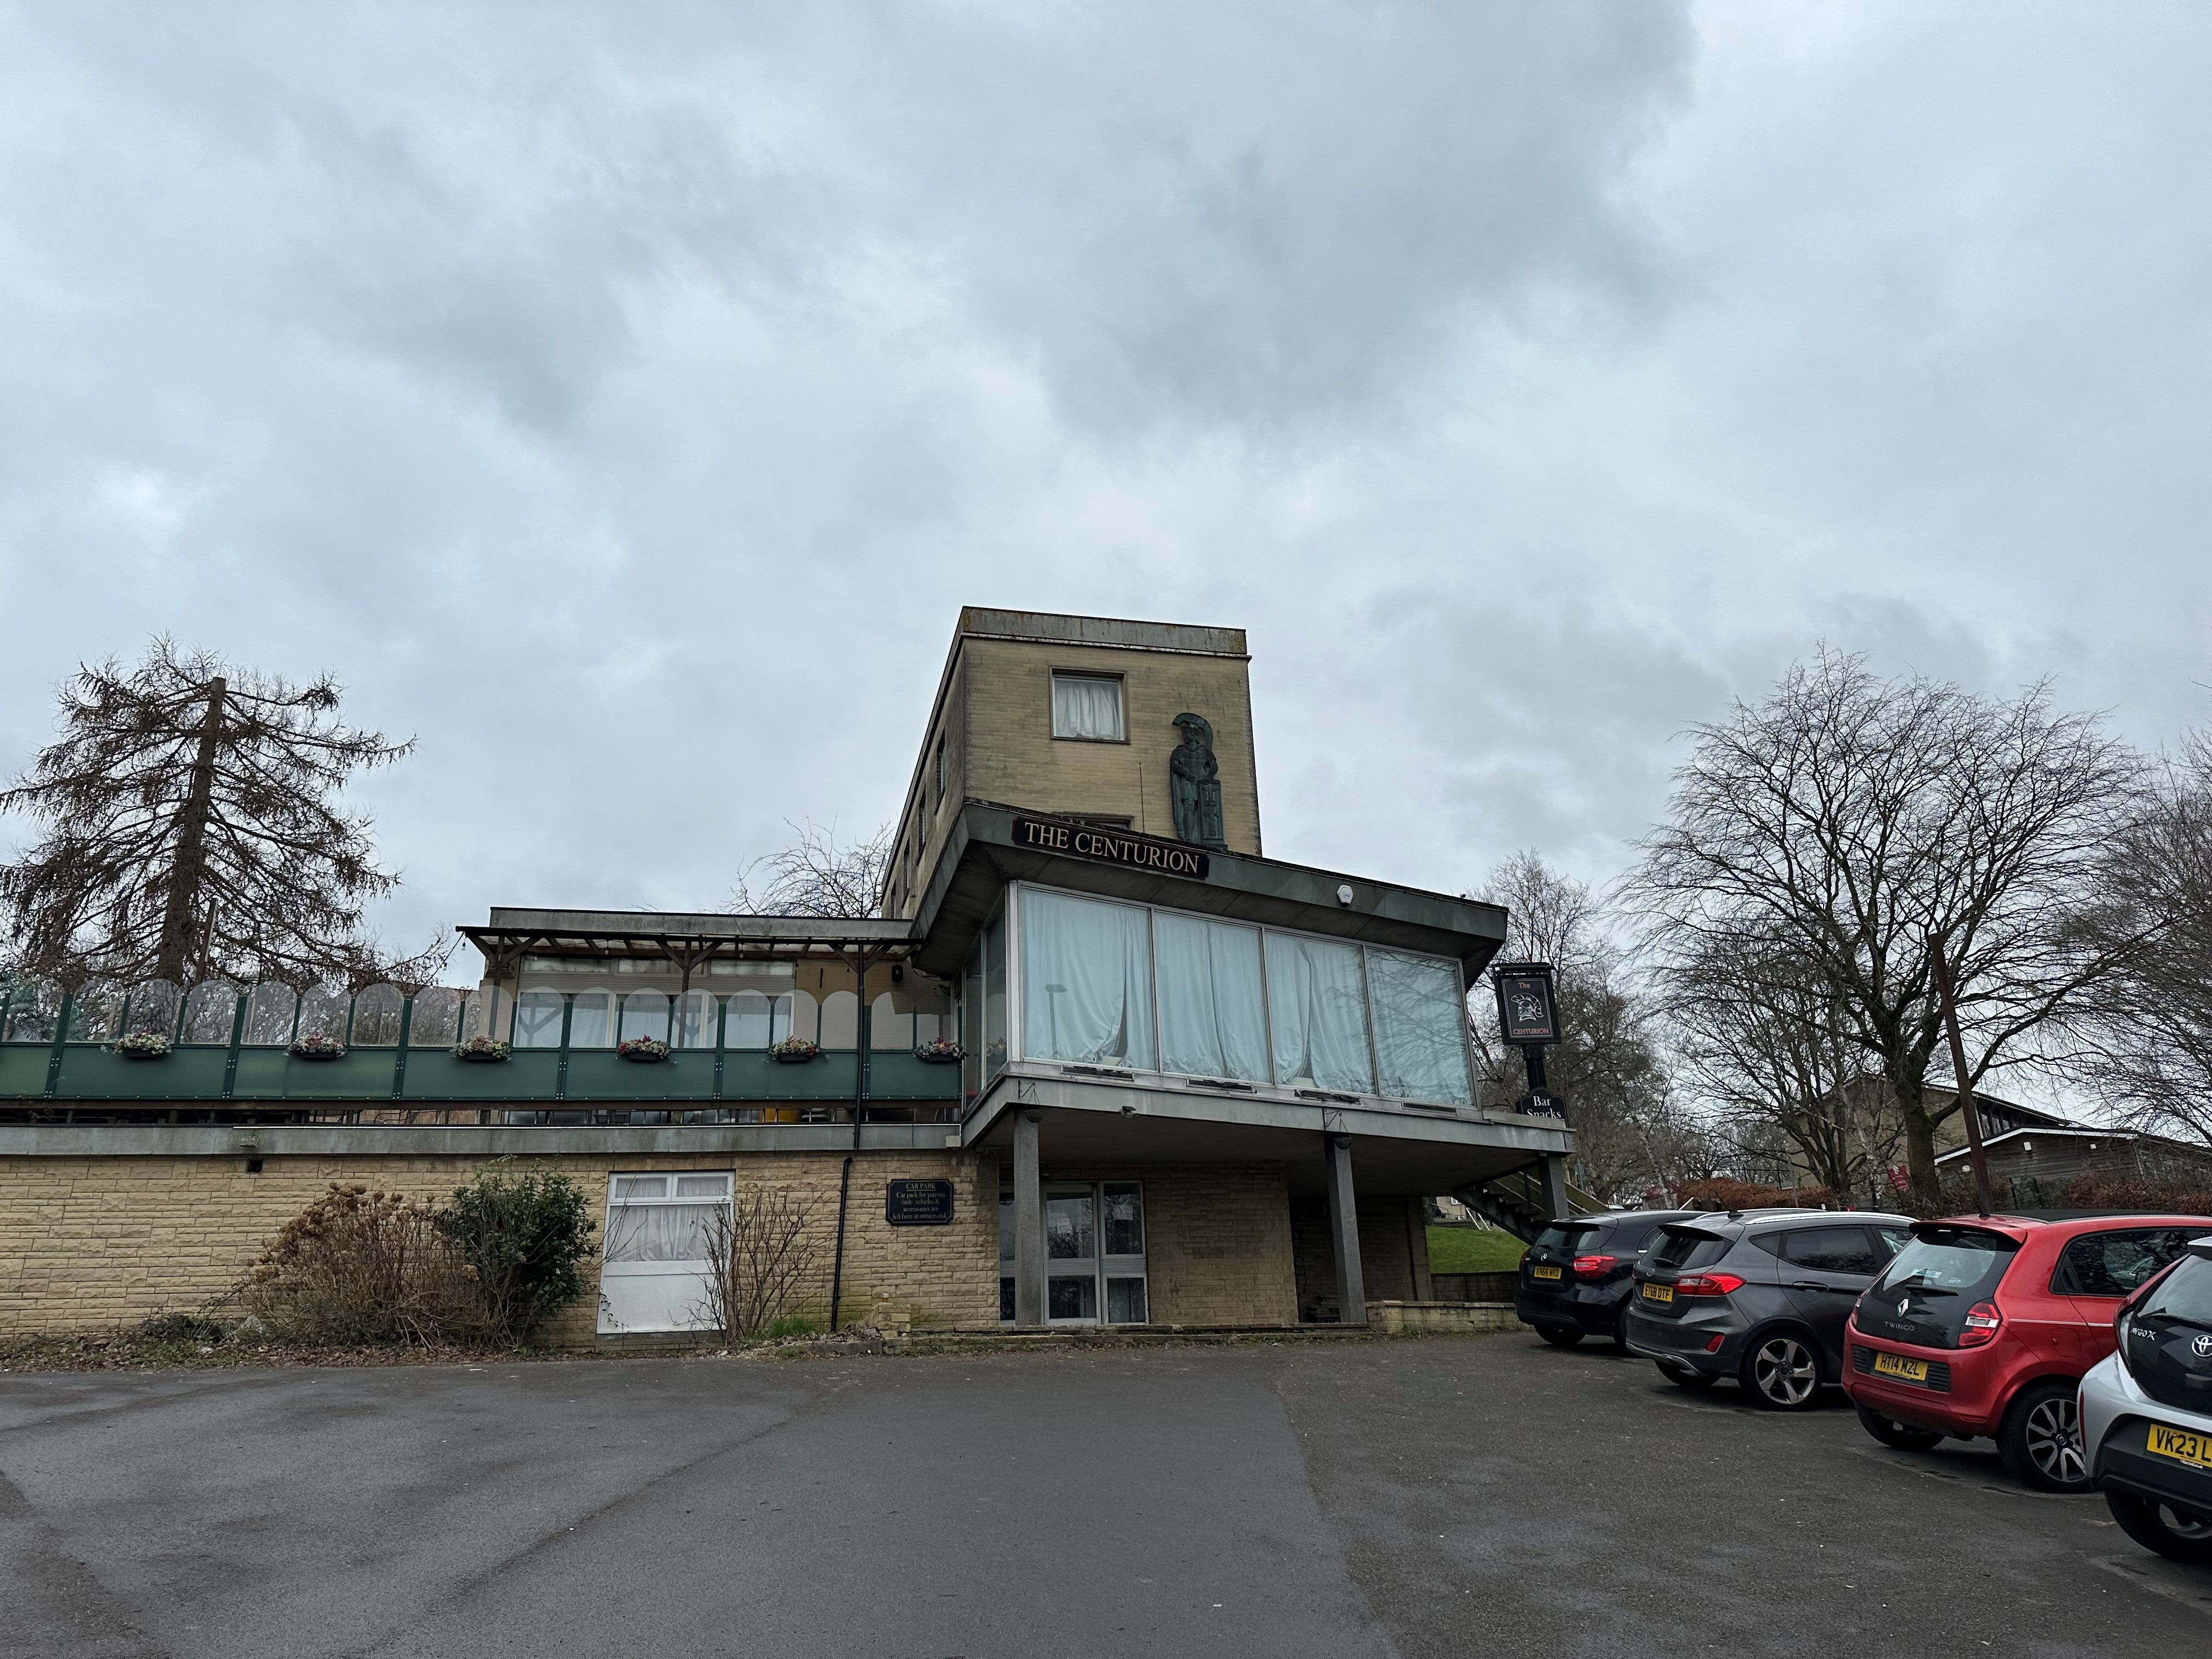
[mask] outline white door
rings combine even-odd
[[[671,1174],[620,1174],[611,1176],[598,1329],[606,1335],[716,1328],[709,1287],[717,1238],[725,1236],[731,1205],[732,1176],[727,1172],[681,1172]]]

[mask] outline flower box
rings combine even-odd
[[[346,1051],[344,1045],[336,1038],[324,1034],[312,1034],[300,1038],[291,1044],[289,1052],[293,1057],[310,1060],[333,1060],[342,1058]]]
[[[789,1038],[771,1047],[769,1053],[772,1059],[781,1063],[792,1064],[805,1063],[818,1058],[822,1052],[818,1045],[805,1039]]]
[[[511,1050],[509,1043],[479,1035],[453,1047],[451,1052],[456,1059],[467,1062],[490,1063],[506,1061],[509,1057]]]
[[[113,1052],[125,1058],[134,1060],[154,1060],[166,1057],[171,1053],[172,1046],[168,1037],[152,1032],[140,1032],[123,1036],[113,1044]]]
[[[966,1055],[959,1044],[949,1039],[939,1038],[918,1045],[913,1051],[914,1058],[925,1063],[945,1065],[959,1063]]]
[[[617,1054],[624,1060],[640,1063],[658,1063],[668,1059],[671,1052],[669,1044],[659,1039],[649,1037],[635,1037],[621,1042],[617,1048]]]

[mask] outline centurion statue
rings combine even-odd
[[[1184,842],[1225,852],[1221,791],[1210,722],[1194,713],[1178,714],[1172,724],[1182,732],[1182,742],[1172,752],[1170,763],[1172,811],[1176,836]]]

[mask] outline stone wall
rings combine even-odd
[[[335,1182],[423,1198],[447,1196],[488,1160],[368,1154],[351,1156],[267,1156],[259,1173],[247,1173],[246,1158],[174,1156],[0,1158],[0,1334],[96,1330],[207,1304],[237,1284],[266,1241]],[[950,1152],[861,1152],[854,1163],[844,1279],[844,1309],[857,1321],[880,1301],[921,1327],[986,1325],[996,1321],[996,1182],[972,1155]],[[738,1189],[771,1184],[801,1194],[811,1207],[817,1284],[809,1312],[826,1310],[842,1157],[830,1152],[711,1156],[565,1155],[512,1159],[514,1169],[556,1170],[577,1180],[592,1197],[594,1219],[603,1227],[609,1174],[617,1171],[734,1169]],[[955,1222],[950,1226],[891,1228],[884,1218],[884,1182],[915,1176],[955,1180]],[[593,1340],[597,1306],[586,1301],[539,1337],[556,1343]]]
[[[1366,1300],[1429,1301],[1431,1293],[1424,1210],[1419,1198],[1368,1197],[1358,1200],[1358,1227]],[[1327,1200],[1321,1194],[1304,1194],[1291,1198],[1290,1210],[1294,1238],[1297,1304],[1304,1317],[1334,1319],[1338,1305],[1334,1253],[1329,1236]]]

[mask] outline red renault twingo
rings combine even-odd
[[[2101,1214],[2094,1216],[1955,1218],[1912,1224],[1912,1239],[1860,1298],[1845,1328],[1844,1387],[1869,1432],[1892,1447],[1925,1450],[1946,1437],[1993,1437],[2008,1471],[2029,1486],[2045,1491],[2087,1491],[2089,1477],[2077,1427],[2075,1398],[2081,1376],[2114,1349],[2113,1319],[2123,1297],[2180,1255],[2212,1217]]]

